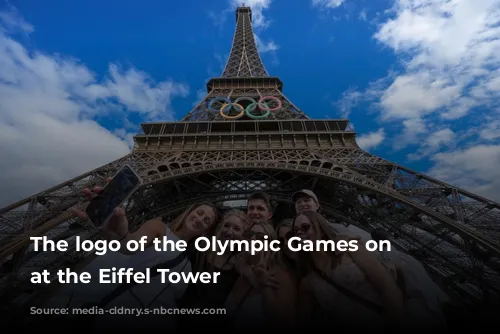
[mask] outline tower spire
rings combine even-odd
[[[234,36],[231,52],[223,72],[222,77],[268,77],[268,74],[260,57],[256,44],[252,27],[252,12],[250,7],[245,7],[245,3],[243,6],[236,9],[236,19],[237,25]]]
[[[309,119],[309,117],[296,106],[283,94],[282,89],[283,84],[279,78],[269,76],[262,62],[257,48],[251,23],[252,12],[250,7],[237,7],[236,12],[236,27],[231,52],[221,77],[213,78],[207,83],[207,96],[186,115],[181,121],[223,121],[248,120]]]

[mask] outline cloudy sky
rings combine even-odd
[[[358,135],[358,143],[369,152],[496,200],[500,200],[500,0],[245,0],[253,9],[257,43],[268,72],[283,79],[285,94],[312,118],[350,118]],[[230,49],[235,26],[234,9],[239,0],[187,0],[180,2],[154,0],[86,1],[24,0],[0,1],[0,207],[18,200],[127,154],[140,122],[154,120],[179,120],[203,97],[206,80],[221,74]]]

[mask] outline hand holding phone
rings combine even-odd
[[[141,184],[141,180],[137,174],[126,164],[108,183],[104,188],[97,187],[92,190],[86,189],[84,191],[85,196],[91,201],[84,212],[80,210],[72,209],[73,213],[83,219],[87,219],[95,226],[100,229],[106,234],[108,239],[115,240],[123,238],[128,233],[128,222],[124,210],[119,207],[122,203],[130,197]]]
[[[116,207],[109,218],[105,224],[100,226],[96,226],[88,216],[88,214],[82,211],[80,211],[83,215],[81,218],[89,220],[92,224],[98,228],[107,240],[120,240],[125,237],[129,230],[129,225],[127,217],[124,209],[120,207]],[[102,192],[104,188],[97,187],[93,189],[93,193],[98,194]],[[95,198],[90,190],[90,199]]]

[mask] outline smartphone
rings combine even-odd
[[[102,192],[96,195],[91,201],[85,210],[91,222],[97,227],[103,226],[106,223],[113,213],[115,208],[119,206],[132,195],[135,191],[142,183],[141,179],[133,169],[128,165],[124,165],[105,187]]]

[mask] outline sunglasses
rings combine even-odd
[[[297,232],[301,230],[302,234],[306,233],[311,229],[311,225],[309,224],[305,224],[307,225],[303,225],[299,228],[297,228],[288,232],[284,235],[284,237],[279,238],[280,243],[286,243],[286,241],[297,235]]]
[[[260,232],[256,232],[248,230],[243,233],[243,237],[246,239],[250,239],[254,237],[255,237],[256,240],[259,240],[264,241],[267,234]]]
[[[308,232],[311,229],[312,225],[310,224],[305,224],[298,228],[294,228],[291,232],[293,232],[294,235],[297,235],[297,232],[301,231],[303,235],[304,234]],[[290,233],[289,231],[287,234]]]

